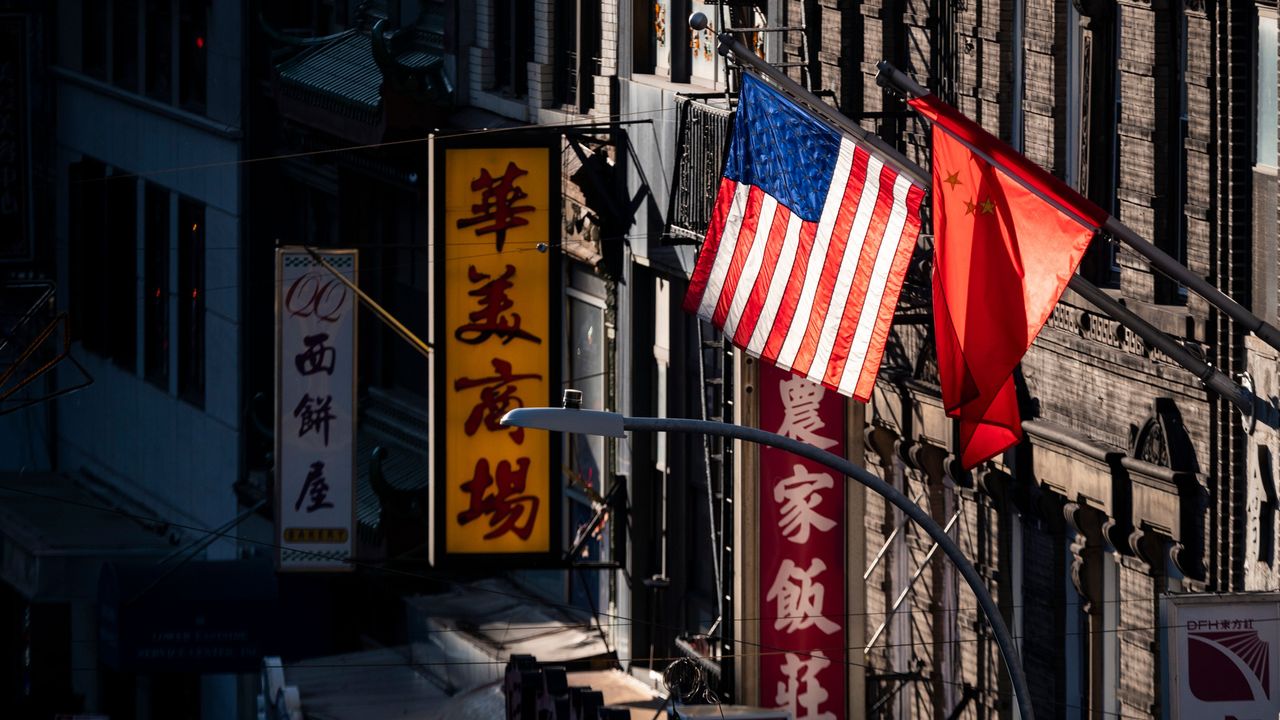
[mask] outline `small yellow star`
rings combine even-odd
[[[979,204],[980,211],[984,214],[994,214],[995,204],[993,201],[988,198],[980,203]]]
[[[956,186],[963,183],[959,180],[957,172],[953,172],[945,178],[943,182],[950,184],[953,191]]]
[[[966,215],[971,215],[975,213],[976,205],[970,200],[965,200],[964,202],[966,210]]]

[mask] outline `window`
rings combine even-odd
[[[105,347],[105,326],[97,315],[103,291],[104,274],[99,270],[104,266],[104,249],[101,240],[101,230],[106,224],[106,197],[105,190],[106,166],[96,160],[86,159],[69,166],[69,199],[68,216],[70,260],[69,265],[70,318],[74,337],[81,341],[86,350],[101,354]]]
[[[202,114],[206,110],[207,66],[206,58],[210,7],[209,0],[179,0],[179,104],[185,109]]]
[[[1088,686],[1086,653],[1087,641],[1090,635],[1087,615],[1084,610],[1082,597],[1074,585],[1073,570],[1075,559],[1072,547],[1076,532],[1068,526],[1061,548],[1064,555],[1062,564],[1063,574],[1061,604],[1063,608],[1063,645],[1061,650],[1063,686],[1063,704],[1067,711],[1067,717],[1078,718],[1087,717],[1082,710],[1092,706],[1088,699],[1087,690]]]
[[[1167,141],[1165,145],[1167,156],[1165,171],[1158,174],[1157,181],[1166,183],[1165,193],[1167,222],[1157,237],[1157,245],[1177,261],[1185,265],[1187,261],[1187,224],[1185,207],[1187,196],[1187,169],[1185,148],[1188,130],[1188,100],[1186,79],[1188,57],[1187,20],[1183,3],[1171,3],[1167,12],[1167,30],[1170,41],[1167,45],[1173,55],[1169,66],[1172,72],[1172,84],[1167,96],[1168,114],[1166,125]],[[1158,271],[1154,277],[1155,301],[1160,304],[1184,305],[1187,297],[1186,288]]]
[[[163,187],[147,182],[144,198],[145,227],[144,244],[144,377],[167,393],[169,378],[169,300],[170,196]]]
[[[1277,185],[1277,16],[1275,7],[1261,7],[1257,9],[1255,86],[1254,91],[1254,144],[1252,236],[1253,244],[1253,308],[1260,316],[1274,323],[1280,314],[1280,289],[1276,286],[1280,266],[1280,253],[1277,249],[1277,218],[1276,207]]]
[[[575,264],[570,270],[570,286],[566,291],[567,322],[569,331],[567,355],[569,381],[566,386],[582,391],[582,409],[602,410],[610,407],[607,392],[604,284],[587,270]],[[595,513],[590,495],[603,496],[609,491],[603,475],[608,467],[605,439],[597,436],[569,435],[567,461],[572,477],[566,493],[570,531],[576,536],[570,539],[586,538],[575,561],[600,561],[608,559],[608,525],[596,528],[588,526]],[[574,603],[583,607],[601,607],[600,573],[589,572],[574,580],[570,595]]]
[[[207,108],[209,30],[212,0],[94,0],[82,3],[81,71],[94,78],[109,82],[124,91],[140,92],[157,101],[175,105],[194,113],[204,113]]]
[[[178,314],[178,394],[184,400],[201,408],[204,404],[205,376],[204,352],[205,348],[204,296],[205,252],[205,206],[184,196],[178,199],[178,262],[176,283]]]
[[[136,181],[95,160],[86,159],[69,167],[69,241],[71,257],[69,282],[73,333],[88,351],[109,359],[132,372],[136,356],[134,323],[120,323],[119,318],[136,318]]]
[[[1258,472],[1261,485],[1259,519],[1257,534],[1257,561],[1273,566],[1275,557],[1277,500],[1274,471],[1271,450],[1263,444],[1257,447],[1258,459]]]
[[[172,101],[172,0],[146,0],[145,27],[145,69],[146,84],[145,91],[148,97],[167,103]]]
[[[586,113],[593,105],[594,75],[599,73],[600,33],[596,31],[600,23],[600,5],[586,0],[557,0],[555,11],[556,31],[554,35],[556,45],[555,60],[555,95],[557,102],[579,113]]]
[[[1023,107],[1025,95],[1025,0],[1013,0],[1013,39],[1011,47],[1011,111],[1010,145],[1019,152],[1025,152],[1025,117]]]
[[[106,315],[98,319],[107,335],[107,353],[116,364],[131,373],[136,372],[137,256],[137,179],[131,176],[109,178],[106,182],[106,224],[102,227],[107,239],[105,264],[96,267],[106,275],[107,294],[99,308]]]
[[[762,27],[767,24],[762,3],[731,3],[721,4],[691,0],[637,0],[632,7],[632,21],[634,29],[632,68],[635,73],[654,74],[679,83],[695,82],[706,87],[723,82],[724,60],[717,52],[715,34],[711,27],[696,32],[688,27],[687,20],[693,13],[702,12],[709,18],[711,26],[748,27]],[[747,44],[756,43],[756,51],[762,54],[766,33],[740,35]],[[798,35],[788,34],[789,39]]]
[[[1067,181],[1105,210],[1116,213],[1119,160],[1118,123],[1121,93],[1119,64],[1114,61],[1120,46],[1121,8],[1113,4],[1099,3],[1090,5],[1093,15],[1082,14],[1074,2],[1068,5],[1067,42],[1068,68],[1067,91],[1068,119],[1066,125]],[[1119,269],[1115,244],[1111,242],[1092,242],[1080,265],[1080,273],[1099,285],[1114,287],[1119,284]]]
[[[1274,9],[1261,8],[1259,12],[1257,35],[1257,101],[1255,111],[1255,164],[1276,167],[1277,163],[1277,17]]]
[[[493,35],[491,41],[495,60],[494,89],[517,98],[523,97],[527,94],[528,76],[527,65],[532,59],[533,3],[526,0],[493,0]]]
[[[123,89],[133,92],[139,88],[139,7],[138,0],[114,0],[112,11],[112,82]]]
[[[83,6],[81,42],[81,55],[82,71],[89,76],[101,80],[107,80],[107,45],[106,28],[109,27],[108,16],[109,8],[107,2],[85,2]]]

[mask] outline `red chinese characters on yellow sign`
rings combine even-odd
[[[528,194],[514,181],[529,173],[512,162],[508,162],[505,172],[500,177],[494,178],[487,168],[481,168],[479,177],[471,182],[471,190],[480,192],[479,201],[471,206],[473,216],[456,221],[458,229],[481,225],[474,233],[478,236],[493,233],[496,237],[496,247],[499,253],[504,249],[507,229],[529,225],[529,220],[519,216],[536,211],[535,206],[516,204],[528,198]]]
[[[549,150],[545,148],[446,149],[444,181],[444,263],[443,332],[446,368],[445,457],[444,552],[464,554],[546,553],[552,547],[548,515],[552,474],[549,435],[501,426],[500,419],[510,409],[548,404],[551,367],[548,344],[543,342],[550,329],[548,256],[535,250],[549,235]]]

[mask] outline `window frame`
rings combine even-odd
[[[206,373],[206,336],[205,289],[208,209],[205,203],[185,195],[177,195],[177,264],[174,284],[177,290],[177,395],[183,400],[201,409],[205,405]]]
[[[174,221],[171,192],[159,184],[147,181],[144,190],[144,277],[146,301],[143,320],[143,378],[166,393],[169,393],[171,333],[169,323],[171,315],[169,308],[172,294],[170,276],[170,263]],[[157,216],[156,207],[163,207],[162,219]]]

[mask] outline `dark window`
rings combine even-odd
[[[1157,238],[1157,246],[1183,265],[1187,264],[1187,160],[1187,17],[1180,3],[1173,3],[1167,13],[1171,43],[1172,58],[1169,89],[1165,93],[1170,106],[1165,128],[1169,135],[1165,144],[1167,157],[1165,171],[1160,173],[1166,184],[1165,230]],[[1187,305],[1187,289],[1162,273],[1156,273],[1156,302],[1166,305]]]
[[[204,406],[205,368],[204,276],[205,272],[205,208],[203,204],[189,198],[181,197],[178,204],[178,279],[176,283],[178,312],[178,394],[185,400],[199,407]]]
[[[690,46],[691,38],[687,22],[682,22],[680,18],[687,18],[691,9],[689,0],[672,0],[668,2],[635,2],[632,18],[635,26],[633,68],[636,73],[651,73],[666,77],[675,82],[689,82],[692,55]]]
[[[600,34],[597,30],[599,26],[599,4],[584,0],[558,0],[555,11],[556,31],[554,35],[556,44],[555,91],[557,101],[575,112],[585,113],[593,106],[593,75],[599,72],[598,65]]]
[[[1259,562],[1272,565],[1275,557],[1277,497],[1271,451],[1265,446],[1258,446],[1258,460],[1259,476],[1262,486],[1262,494],[1259,512],[1258,540],[1257,553]]]
[[[107,61],[108,4],[103,0],[83,3],[81,39],[82,64],[81,68],[84,73],[100,80],[106,80]]]
[[[137,90],[139,86],[138,46],[139,42],[139,9],[138,0],[114,0],[112,11],[112,54],[113,58],[112,81],[121,88],[132,92]]]
[[[1170,66],[1173,81],[1168,95],[1167,140],[1165,144],[1167,156],[1166,167],[1161,174],[1166,184],[1167,210],[1167,223],[1157,239],[1158,246],[1185,266],[1187,259],[1187,224],[1185,208],[1187,193],[1187,174],[1185,146],[1188,130],[1188,108],[1186,78],[1188,52],[1186,16],[1181,3],[1172,3],[1167,12],[1168,18],[1169,46],[1173,54]],[[1185,304],[1187,296],[1186,288],[1158,271],[1155,275],[1155,301],[1162,304]]]
[[[527,91],[528,74],[527,65],[532,59],[533,3],[526,0],[495,0],[493,11],[495,75],[496,89],[515,97],[524,97]]]
[[[206,108],[208,30],[210,7],[208,0],[181,0],[179,4],[179,86],[180,104],[183,108],[194,112],[203,113]]]
[[[106,316],[100,320],[105,326],[109,355],[119,365],[132,374],[136,372],[137,304],[137,179],[131,176],[108,179],[106,186],[106,222],[102,230],[108,237],[106,263],[99,269],[107,275],[107,297],[103,298]]]
[[[172,0],[146,0],[144,21],[145,25],[145,42],[146,94],[154,99],[167,103],[173,101],[172,90]]]
[[[98,161],[86,159],[69,166],[69,201],[68,216],[70,263],[69,291],[70,317],[73,337],[81,341],[85,349],[97,353],[105,353],[104,327],[98,314],[102,304],[105,256],[101,233],[106,217],[105,166]]]
[[[1115,62],[1120,42],[1119,8],[1112,4],[1096,3],[1089,6],[1093,13],[1083,18],[1086,31],[1082,40],[1080,62],[1083,75],[1080,85],[1084,133],[1080,165],[1081,185],[1087,196],[1102,208],[1114,214],[1117,209],[1119,162],[1118,124],[1121,97],[1119,64]],[[1099,240],[1090,244],[1081,264],[1081,274],[1101,286],[1118,287],[1120,277],[1116,243]]]
[[[157,185],[147,182],[144,199],[145,225],[144,294],[145,298],[144,325],[144,371],[146,379],[167,392],[169,373],[169,297],[170,197],[168,191]]]
[[[136,356],[136,180],[131,177],[119,177],[120,173],[95,160],[87,159],[69,166],[69,184],[70,315],[73,336],[81,341],[85,349],[113,361],[132,372]]]

